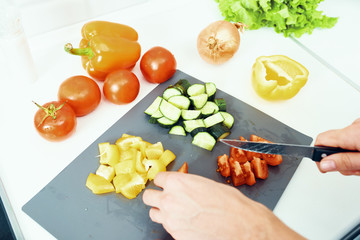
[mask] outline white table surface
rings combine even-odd
[[[235,56],[228,62],[220,66],[208,65],[197,55],[196,44],[197,35],[207,24],[222,18],[215,2],[210,0],[178,0],[174,1],[158,0],[149,1],[104,15],[93,18],[124,23],[133,27],[138,31],[143,53],[153,46],[162,46],[170,50],[176,57],[179,69],[203,81],[212,81],[221,89],[299,131],[315,139],[318,133],[329,129],[345,127],[360,116],[360,93],[327,65],[321,62],[296,42],[276,33],[271,29],[248,31],[241,36],[241,45]],[[33,118],[37,109],[32,100],[42,104],[57,99],[57,89],[61,82],[68,77],[86,73],[81,66],[79,58],[63,52],[63,45],[67,42],[77,43],[81,40],[80,31],[83,21],[69,26],[30,37],[29,42],[37,72],[38,79],[34,84],[24,78],[15,82],[2,77],[4,87],[0,89],[1,125],[1,141],[0,174],[7,196],[25,239],[53,239],[52,235],[21,210],[22,206],[36,194],[99,136],[138,102],[156,86],[143,80],[138,63],[133,71],[142,83],[139,95],[133,103],[119,106],[110,103],[103,98],[98,108],[92,113],[79,119],[76,133],[66,141],[55,143],[46,141],[38,135],[33,125]],[[276,207],[274,213],[292,228],[309,239],[338,239],[360,221],[360,177],[345,177],[337,173],[320,174],[312,161],[304,158]],[[269,102],[258,97],[252,89],[250,78],[252,65],[259,55],[285,54],[301,63],[310,71],[309,80],[297,96],[287,101]],[[333,46],[334,42],[350,38],[359,39],[360,33],[353,33],[356,26],[355,21],[352,26],[342,26],[347,29],[342,36],[336,35],[323,45]],[[349,58],[345,58],[342,62],[351,61],[360,54],[359,49],[355,52],[349,44],[346,49]],[[352,9],[354,1],[348,0],[341,8]],[[332,29],[313,33],[319,36],[331,34]],[[303,44],[312,43],[309,36],[298,41]],[[349,16],[345,11],[339,11],[345,22]],[[30,33],[33,29],[29,26],[25,31]],[[329,1],[331,6],[337,1]],[[335,58],[338,52],[333,52]]]

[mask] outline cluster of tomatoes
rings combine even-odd
[[[41,106],[35,103],[39,108],[34,117],[34,124],[39,134],[46,139],[52,141],[60,141],[66,139],[75,131],[77,123],[77,117],[85,116],[95,110],[98,106],[101,100],[101,92],[98,84],[92,79],[88,77],[79,75],[68,78],[61,84],[58,90],[58,100],[47,103]],[[140,83],[137,76],[128,69],[118,69],[108,74],[104,80],[103,89],[103,93],[106,99],[111,102],[117,104],[124,104],[129,103],[136,99],[140,89]],[[144,77],[148,82],[155,83],[161,83],[166,81],[172,77],[176,71],[176,60],[172,53],[163,47],[153,47],[144,54],[140,61],[140,68]]]

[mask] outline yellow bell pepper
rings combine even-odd
[[[252,84],[255,91],[258,95],[265,99],[270,100],[284,100],[289,99],[295,96],[306,83],[308,79],[309,72],[304,66],[294,60],[282,55],[274,55],[272,56],[262,56],[256,59],[256,61],[252,69]]]

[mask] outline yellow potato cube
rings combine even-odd
[[[129,148],[125,149],[120,149],[120,162],[123,161],[127,160],[131,160],[135,161],[137,152],[138,151],[134,148]]]
[[[103,177],[110,182],[112,181],[115,175],[115,171],[113,167],[111,166],[103,165],[101,164],[97,170],[95,174]]]
[[[99,147],[100,160],[100,164],[103,164],[113,166],[117,163],[119,162],[120,157],[120,153],[118,148],[116,145],[106,142],[104,143],[99,143],[98,147]]]
[[[134,136],[127,135],[124,137],[122,137],[117,140],[115,144],[121,149],[126,149],[130,147],[134,143],[142,141],[142,139],[143,138]]]
[[[145,150],[146,157],[149,159],[159,159],[160,157],[163,153],[164,152],[162,143],[160,142],[156,142],[158,143],[152,144],[152,145],[147,147]]]
[[[112,192],[115,190],[114,186],[107,180],[103,177],[92,173],[90,173],[88,177],[86,182],[86,186],[95,194],[100,194]]]
[[[169,150],[165,150],[161,156],[160,156],[159,160],[162,161],[165,166],[166,166],[173,161],[176,157],[174,153]]]
[[[119,174],[134,173],[136,169],[135,165],[135,161],[133,160],[125,160],[120,162],[115,165],[115,170],[117,176]]]

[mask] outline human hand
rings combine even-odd
[[[145,204],[152,206],[149,213],[151,219],[155,222],[162,224],[166,231],[174,238],[178,240],[187,239],[209,239],[214,240],[219,239],[224,240],[229,239],[296,239],[302,237],[293,231],[284,224],[268,209],[264,206],[248,198],[235,188],[200,176],[175,172],[159,172],[154,181],[155,184],[163,189],[162,191],[153,189],[146,189],[143,195],[143,200]]]
[[[323,133],[319,134],[315,142],[315,145],[324,146],[338,147],[350,150],[355,150],[360,151],[360,117],[350,125],[342,129],[330,130]],[[343,153],[339,153],[330,155],[322,159],[317,165],[320,171],[324,173],[326,172],[337,171],[344,175],[356,175],[360,176],[360,153],[354,152],[347,152]]]

